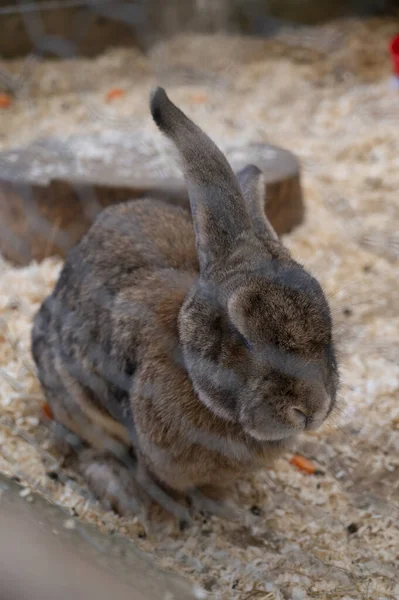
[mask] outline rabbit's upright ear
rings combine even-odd
[[[231,251],[238,237],[242,232],[251,228],[251,224],[237,179],[225,157],[207,135],[170,101],[164,89],[158,88],[152,93],[150,105],[152,116],[161,131],[171,138],[179,152],[188,189],[195,232],[198,255],[201,269],[203,273],[216,262],[222,261]]]
[[[248,212],[251,218],[252,226],[258,235],[265,236],[278,241],[278,237],[273,227],[267,217],[265,212],[266,190],[264,176],[261,170],[254,165],[248,165],[236,174],[239,182]]]

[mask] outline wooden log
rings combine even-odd
[[[165,201],[189,207],[189,202],[183,178],[167,152],[160,152],[155,148],[144,153],[131,148],[127,151],[119,139],[102,147],[100,140],[75,137],[67,148],[56,140],[43,140],[26,148],[0,154],[0,251],[6,259],[18,265],[25,265],[34,260],[39,261],[48,256],[55,255],[64,257],[66,253],[82,236],[100,210],[105,206],[148,195],[161,198]],[[243,148],[227,147],[219,143],[236,171],[248,164],[256,164],[265,174],[267,193],[266,212],[279,235],[287,233],[302,221],[304,211],[298,161],[288,150],[262,144],[250,144]],[[80,148],[96,148],[96,153],[81,154],[76,158],[75,151]],[[134,147],[139,149],[143,145],[138,143]]]

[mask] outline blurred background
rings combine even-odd
[[[205,597],[277,600],[398,600],[399,544],[399,307],[398,270],[399,248],[399,81],[390,47],[399,32],[399,1],[393,0],[169,0],[114,1],[48,0],[24,1],[0,0],[0,471],[5,477],[0,482],[0,568],[8,574],[6,598],[39,598],[54,595],[58,576],[65,596],[97,597],[100,573],[71,559],[68,548],[82,544],[69,536],[71,529],[92,548],[96,563],[130,587],[115,591],[115,600],[133,592],[137,598]],[[266,172],[268,185],[268,211],[291,253],[319,278],[331,302],[340,354],[342,376],[340,414],[320,431],[302,437],[294,451],[316,465],[312,474],[302,472],[286,456],[270,471],[243,478],[236,488],[239,504],[257,525],[227,523],[199,516],[190,530],[152,537],[136,519],[122,519],[98,506],[77,474],[65,469],[54,445],[30,352],[31,320],[58,277],[66,251],[78,240],[104,205],[151,193],[173,202],[187,204],[184,182],[169,147],[149,118],[148,95],[155,83],[164,86],[173,100],[215,140],[235,167],[253,161]],[[190,590],[168,583],[145,587],[150,577],[135,557],[137,548],[153,561],[151,569],[165,568],[186,579]],[[44,532],[57,539],[61,560],[71,565],[71,577],[62,579],[53,561],[46,586],[43,565],[56,551]],[[129,575],[119,573],[109,557],[125,555],[137,566]],[[24,523],[21,510],[31,527],[44,522],[43,531],[10,526],[15,520]],[[61,511],[48,519],[42,500]],[[24,566],[12,569],[20,546]],[[114,585],[107,573],[103,587]],[[85,572],[86,587],[78,584]],[[137,572],[144,574],[137,588]]]
[[[397,0],[336,0],[329,2],[318,2],[314,0],[184,0],[171,0],[165,3],[160,0],[115,1],[107,0],[39,0],[35,2],[2,0],[0,7],[2,26],[1,54],[6,57],[22,56],[32,51],[54,56],[77,54],[93,56],[110,46],[121,45],[137,45],[144,49],[150,47],[156,40],[184,31],[208,33],[231,32],[253,35],[270,35],[285,24],[317,25],[332,19],[396,16],[399,6]]]

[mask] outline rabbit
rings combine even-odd
[[[178,151],[188,191],[191,210],[146,197],[105,208],[82,239],[69,253],[53,293],[44,301],[33,322],[32,351],[40,382],[57,424],[73,434],[79,469],[102,503],[123,515],[132,514],[152,498],[182,520],[191,515],[178,498],[186,496],[195,507],[195,500],[221,498],[241,475],[269,465],[286,450],[299,433],[318,428],[332,412],[336,402],[339,377],[329,305],[318,281],[290,256],[265,215],[265,184],[262,172],[252,164],[235,174],[220,150],[158,87],[151,95],[150,108],[155,123]]]

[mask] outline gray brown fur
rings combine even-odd
[[[56,419],[96,450],[95,468],[87,464],[87,449],[81,462],[82,471],[106,502],[126,513],[126,490],[135,488],[124,485],[120,500],[115,499],[116,482],[105,486],[108,474],[120,472],[112,462],[101,470],[97,465],[107,463],[107,456],[118,456],[128,479],[129,463],[123,462],[132,446],[140,479],[157,482],[167,490],[180,491],[228,486],[243,472],[271,463],[302,430],[318,427],[329,415],[335,403],[338,375],[332,336],[330,310],[319,283],[289,256],[263,213],[264,188],[260,171],[250,165],[235,177],[225,158],[208,137],[173,104],[159,87],[151,97],[151,110],[157,125],[174,143],[180,155],[190,197],[192,217],[188,211],[149,198],[104,209],[82,241],[70,252],[52,295],[47,298],[36,316],[32,336],[32,350],[40,380]],[[97,484],[92,476],[100,472]]]

